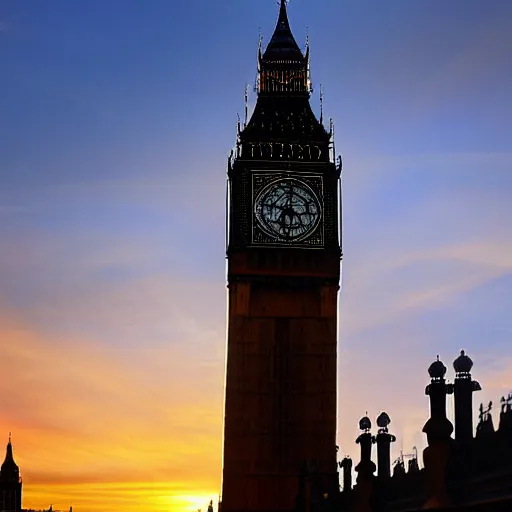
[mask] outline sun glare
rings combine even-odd
[[[160,500],[162,505],[169,507],[168,511],[198,512],[197,511],[201,510],[201,512],[207,512],[209,503],[213,498],[213,496],[206,494],[201,495],[197,494],[195,495],[163,496]],[[217,500],[214,499],[214,509],[217,509]]]

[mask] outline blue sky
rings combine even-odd
[[[217,491],[220,480],[225,324],[224,203],[226,160],[235,138],[237,112],[243,113],[244,85],[254,83],[259,28],[266,44],[274,28],[278,9],[275,1],[69,1],[4,0],[0,5],[0,255],[0,340],[6,352],[0,358],[0,383],[11,390],[11,397],[0,405],[0,430],[17,432],[20,466],[28,472],[27,499],[38,506],[46,483],[89,482],[93,466],[105,483],[129,480],[141,464],[169,488],[170,503],[197,510],[194,499]],[[319,112],[319,84],[323,85],[325,116],[335,118],[337,151],[343,155],[344,213],[343,284],[340,299],[339,423],[341,452],[357,457],[357,421],[367,411],[374,419],[382,409],[389,413],[397,440],[395,452],[424,446],[421,429],[429,414],[425,390],[428,366],[438,353],[448,367],[463,347],[475,361],[474,375],[484,387],[476,402],[495,400],[512,388],[512,323],[509,306],[512,294],[512,147],[510,123],[512,116],[512,3],[507,0],[317,1],[293,0],[288,7],[292,30],[302,47],[309,32],[312,53],[313,107]],[[40,463],[49,450],[74,469],[56,476],[51,462]],[[195,446],[203,469],[190,469],[190,484],[181,481]],[[86,511],[97,505],[83,501],[90,490],[72,497]],[[140,435],[152,439],[152,449],[133,442]],[[107,446],[112,452],[107,463],[100,460]],[[122,423],[125,437],[114,431]],[[77,442],[86,446],[77,454]]]

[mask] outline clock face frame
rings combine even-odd
[[[281,172],[269,172],[253,173],[252,208],[252,245],[272,245],[317,248],[322,247],[324,242],[323,223],[323,183],[322,176],[303,173]]]

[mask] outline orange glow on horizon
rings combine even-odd
[[[174,511],[195,512],[200,509],[205,512],[211,499],[216,507],[218,502],[215,491],[209,493],[193,486],[181,488],[172,482],[145,482],[143,483],[111,483],[66,485],[56,484],[52,486],[34,485],[24,493],[23,504],[24,508],[42,509],[47,508],[52,504],[54,510],[68,511],[71,505],[74,511],[111,512],[118,510],[137,511],[150,510],[156,512]]]
[[[23,507],[37,509],[69,510],[70,505],[77,512],[151,511],[155,512],[173,510],[186,512],[206,509],[211,498],[216,503],[220,485],[222,410],[222,366],[218,367],[219,387],[200,397],[187,380],[178,382],[172,374],[163,375],[160,385],[153,387],[150,378],[145,380],[136,367],[147,357],[154,377],[163,358],[172,361],[171,353],[154,349],[150,358],[143,354],[135,361],[122,362],[114,350],[102,350],[92,341],[54,338],[34,331],[20,322],[4,316],[1,320],[0,345],[5,348],[0,363],[0,385],[12,391],[2,403],[0,412],[0,458],[4,449],[1,432],[12,432],[14,456],[23,477]],[[180,364],[192,364],[182,357]]]

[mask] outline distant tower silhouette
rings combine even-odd
[[[454,384],[455,433],[455,439],[458,441],[466,441],[473,438],[473,392],[481,390],[481,386],[477,381],[473,381],[470,373],[473,365],[472,360],[466,355],[464,350],[462,350],[459,357],[452,363],[456,373]]]
[[[286,2],[282,0],[275,30],[264,52],[260,44],[258,54],[258,98],[247,125],[239,126],[235,153],[228,160],[227,260],[229,293],[222,490],[222,512],[274,512],[291,510],[296,502],[302,477],[305,492],[311,492],[311,501],[339,491],[336,454],[337,394],[337,305],[340,276],[340,166],[335,163],[333,136],[317,119],[310,105],[309,46],[303,54],[295,40],[288,21]],[[304,467],[312,468],[310,474],[302,475]]]
[[[9,435],[5,459],[0,469],[0,512],[21,512],[21,499],[22,481],[21,481],[19,469],[13,458],[13,450],[11,440],[11,436]]]

